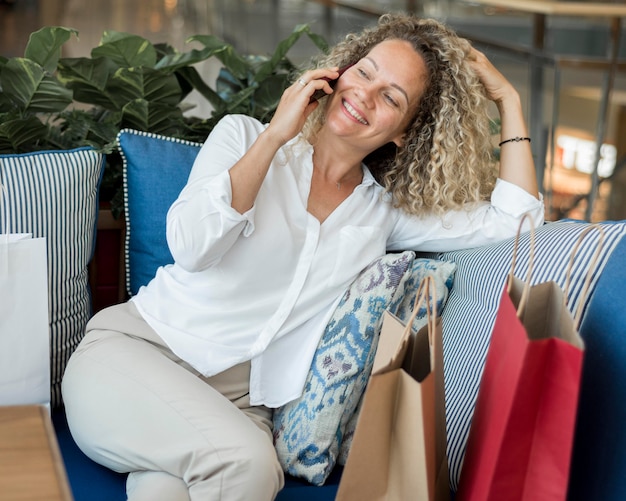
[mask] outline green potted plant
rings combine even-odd
[[[75,29],[60,27],[45,27],[31,34],[23,57],[0,58],[0,154],[76,148],[82,146],[91,146],[106,154],[107,163],[101,189],[101,200],[109,201],[116,217],[120,214],[122,206],[122,164],[115,147],[115,137],[123,127],[201,142],[221,117],[229,113],[245,113],[263,120],[270,119],[296,67],[287,57],[287,53],[302,35],[307,35],[321,51],[328,49],[325,40],[311,31],[307,25],[298,25],[288,37],[280,42],[272,55],[241,55],[231,45],[211,35],[195,35],[187,41],[201,47],[180,53],[168,44],[155,44],[137,35],[112,31],[104,32],[99,45],[91,50],[90,57],[62,58],[62,46],[78,33]],[[209,118],[194,117],[183,101],[194,89],[210,102],[214,111]],[[213,57],[217,58],[222,67],[213,87],[203,80],[194,66]]]
[[[100,204],[95,254],[89,266],[93,305],[96,310],[122,299],[123,291],[119,258],[123,243],[122,236],[123,220],[122,159],[116,148],[116,136],[121,129],[128,128],[199,142],[203,141],[221,117],[229,113],[245,113],[263,120],[270,119],[296,67],[287,57],[287,53],[302,35],[307,35],[320,50],[327,50],[325,40],[310,31],[307,25],[300,25],[268,55],[241,55],[232,46],[211,35],[196,35],[188,41],[198,48],[180,53],[167,44],[154,44],[139,35],[109,31],[104,33],[98,46],[91,50],[89,57],[71,58],[62,57],[63,46],[78,34],[76,30],[62,27],[46,27],[31,34],[23,57],[5,58],[0,56],[0,154],[17,155],[49,150],[61,153],[88,146],[105,155],[106,164],[99,190]],[[194,88],[211,103],[213,111],[209,118],[195,117],[184,100]],[[204,82],[194,65],[215,57],[222,67],[215,83]]]

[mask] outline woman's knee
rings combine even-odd
[[[273,500],[284,484],[284,475],[278,461],[272,441],[260,429],[251,434],[243,432],[240,440],[234,440],[232,446],[220,452],[218,460],[213,451],[207,450],[192,455],[201,462],[204,456],[208,461],[206,465],[197,464],[189,468],[188,473],[190,479],[197,479],[189,484],[191,499],[250,500]]]
[[[254,479],[251,483],[256,485],[264,479],[277,482],[282,488],[283,474],[273,443],[264,436],[262,436],[256,442],[248,444],[243,450],[240,457],[240,462],[242,470],[247,470]]]
[[[157,501],[161,500],[172,501],[190,501],[189,491],[185,482],[180,478],[169,474],[165,472],[155,471],[138,471],[129,473],[126,484],[127,501]]]

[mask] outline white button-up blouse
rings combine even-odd
[[[441,251],[482,245],[515,235],[520,217],[530,211],[536,227],[543,222],[543,203],[520,188],[499,179],[490,202],[477,204],[470,209],[441,216],[413,217],[393,207],[389,198],[364,165],[363,182],[322,224],[306,210],[312,172],[312,146],[300,135],[288,143],[275,156],[252,209],[242,215],[231,207],[231,187],[228,169],[242,157],[266,126],[252,118],[232,114],[219,122],[203,146],[193,166],[188,182],[170,209],[167,218],[167,241],[176,263],[159,268],[153,280],[132,299],[142,316],[180,358],[208,377],[244,361],[251,360],[250,403],[278,407],[300,395],[319,339],[337,301],[362,269],[389,250]]]

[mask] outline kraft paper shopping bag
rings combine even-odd
[[[405,325],[391,313],[385,311],[379,342],[371,376],[366,389],[353,440],[337,494],[337,501],[367,501],[448,500],[450,495],[446,445],[445,412],[443,370],[443,348],[441,323],[435,309],[436,297],[429,301],[429,295],[435,291],[429,276],[421,284],[411,317]],[[423,305],[428,308],[428,323],[416,333],[411,328],[416,314]]]

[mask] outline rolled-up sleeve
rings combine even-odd
[[[232,207],[232,189],[229,170],[244,154],[253,135],[238,122],[230,117],[226,117],[218,123],[201,149],[195,161],[187,184],[169,210],[167,218],[167,241],[173,257],[182,268],[188,271],[200,271],[218,263],[240,235],[249,236],[254,230],[255,206],[242,215]]]
[[[490,202],[472,204],[463,210],[451,211],[441,216],[435,215],[416,217],[404,214],[400,216],[388,242],[388,250],[412,249],[419,251],[446,251],[485,245],[511,237],[515,235],[522,219],[527,214],[528,220],[524,222],[523,231],[530,229],[530,223],[536,228],[544,223],[544,210],[543,197],[536,198],[518,186],[498,178]]]
[[[167,241],[173,257],[180,266],[188,271],[198,271],[216,264],[232,245],[240,235],[249,236],[254,230],[254,207],[242,215],[231,207],[231,197],[230,178],[227,171],[211,178],[200,178],[187,186],[169,210],[167,220]]]

